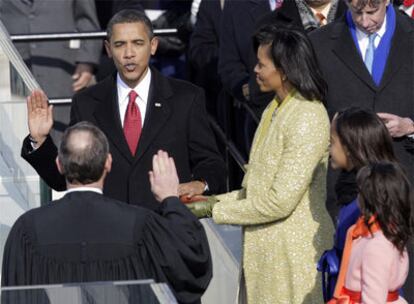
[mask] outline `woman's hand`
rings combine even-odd
[[[207,196],[205,201],[198,201],[191,203],[186,204],[186,205],[193,214],[199,218],[212,217],[212,213],[214,206],[218,201],[216,197],[214,196]]]

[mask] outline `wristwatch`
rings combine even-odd
[[[199,180],[203,183],[204,183],[205,187],[204,186],[203,193],[204,193],[208,191],[209,191],[209,187],[207,182],[203,179]]]

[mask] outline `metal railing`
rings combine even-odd
[[[93,32],[81,32],[53,33],[24,34],[10,35],[10,39],[14,42],[23,42],[46,41],[57,41],[62,40],[81,39],[79,40],[88,39],[101,39],[106,38],[107,32],[105,31]],[[178,32],[177,29],[155,29],[154,34],[158,36],[167,36],[179,33]]]

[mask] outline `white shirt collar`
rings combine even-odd
[[[146,74],[142,80],[138,83],[136,87],[130,88],[121,78],[117,72],[117,77],[116,81],[117,85],[118,100],[120,119],[123,126],[124,118],[129,99],[129,94],[131,90],[134,90],[138,95],[136,102],[140,110],[142,121],[142,125],[143,125],[145,117],[148,100],[149,93],[151,80],[151,70],[149,67]]]
[[[74,192],[87,191],[95,192],[101,194],[103,194],[102,189],[97,188],[93,187],[81,186],[79,187],[71,188],[66,191],[66,195],[68,193]]]
[[[408,16],[412,16],[413,11],[414,9],[414,5],[413,5],[409,7],[407,7],[403,5],[402,4],[399,8],[399,9],[404,11]]]

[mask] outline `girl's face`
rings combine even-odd
[[[331,125],[330,146],[331,166],[335,169],[342,169],[349,170],[351,169],[350,162],[347,155],[347,151],[346,149],[342,144],[338,136],[336,130],[336,128],[335,117]]]

